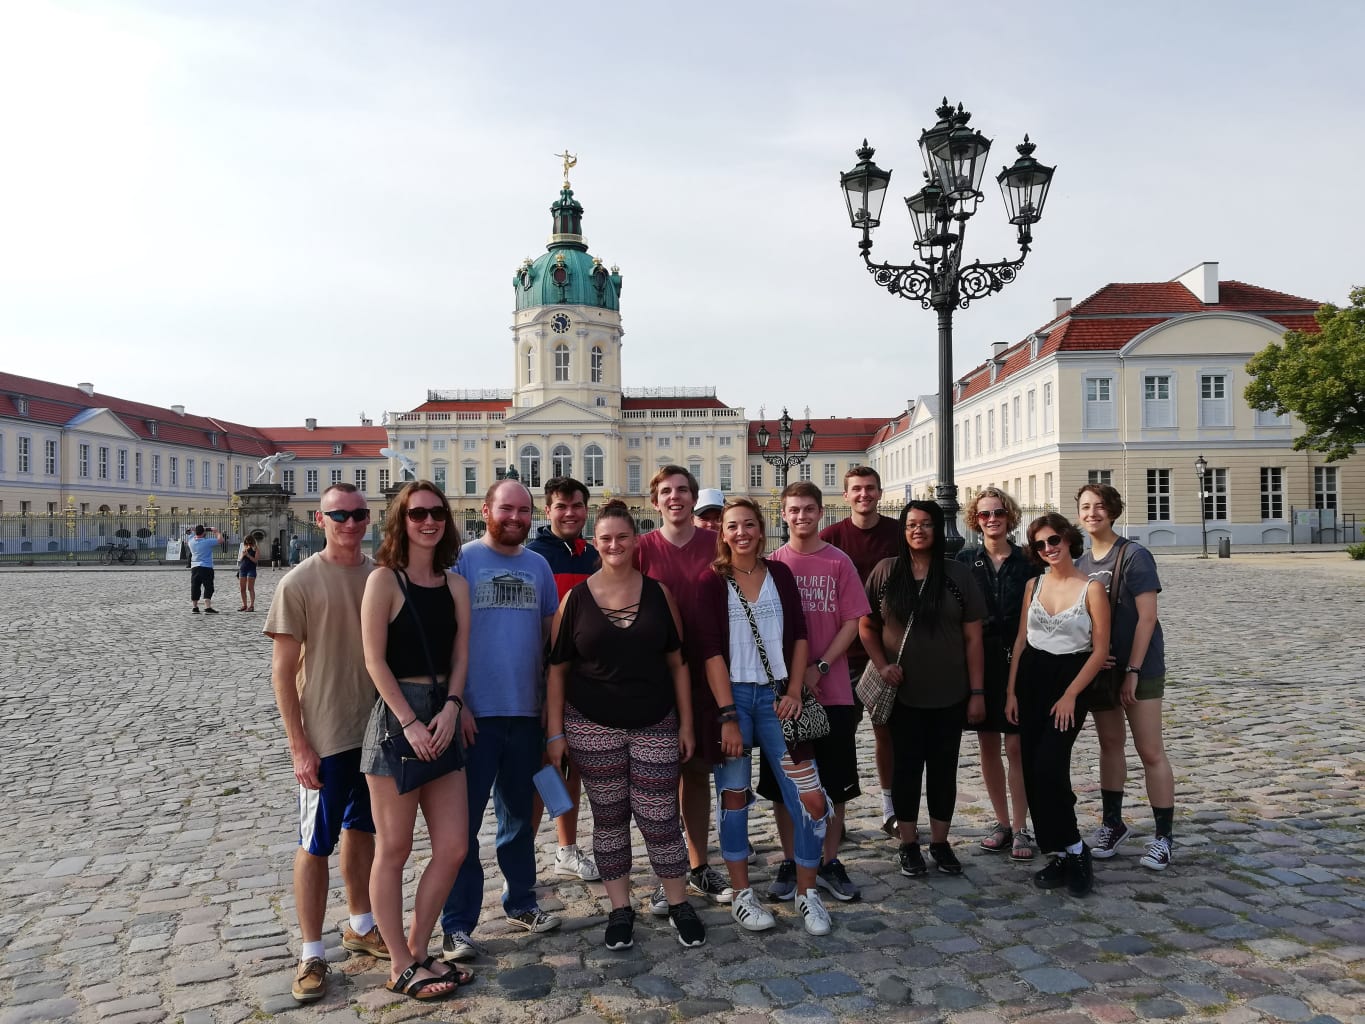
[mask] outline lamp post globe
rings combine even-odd
[[[956,483],[953,420],[952,324],[954,311],[1000,290],[1015,279],[1032,246],[1032,225],[1040,221],[1055,168],[1045,166],[1032,157],[1036,148],[1027,135],[1017,148],[1018,158],[997,175],[1009,223],[1017,228],[1018,259],[963,264],[965,229],[983,197],[980,188],[992,142],[970,126],[971,113],[945,99],[935,112],[939,120],[920,134],[919,147],[925,168],[923,188],[905,200],[915,233],[919,259],[904,266],[870,261],[871,231],[878,225],[891,174],[873,163],[874,150],[865,139],[856,152],[860,162],[840,176],[851,226],[862,235],[858,245],[865,264],[875,283],[895,296],[920,302],[922,308],[935,310],[938,322],[938,391],[940,414],[936,499],[944,511],[946,551],[951,558],[965,544],[957,523],[960,508]]]

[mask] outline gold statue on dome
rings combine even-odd
[[[554,155],[563,161],[563,188],[570,188],[569,175],[569,170],[575,166],[577,162],[577,156],[569,153],[567,149],[562,153]]]

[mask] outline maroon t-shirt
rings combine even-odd
[[[898,520],[879,515],[877,523],[869,529],[861,529],[854,524],[851,518],[846,518],[822,530],[819,535],[820,539],[842,550],[854,564],[860,580],[865,583],[872,571],[883,559],[897,556],[900,536]],[[869,660],[859,639],[855,637],[847,653],[851,674],[860,675]]]
[[[642,573],[664,584],[673,595],[683,627],[682,650],[690,674],[697,756],[714,766],[723,760],[719,745],[718,709],[706,679],[704,659],[700,656],[698,631],[702,616],[699,611],[699,580],[713,574],[710,566],[716,555],[716,532],[698,528],[689,542],[681,546],[672,544],[659,529],[639,537],[636,550],[636,565]]]

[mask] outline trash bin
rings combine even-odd
[[[1226,537],[1221,537],[1218,542],[1218,558],[1230,558],[1230,538]]]

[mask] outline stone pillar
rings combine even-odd
[[[290,494],[281,485],[272,483],[254,483],[244,489],[234,492],[240,503],[239,509],[240,529],[243,538],[249,535],[256,535],[262,566],[268,565],[272,544],[278,540],[283,558],[287,562],[288,547],[289,505]]]

